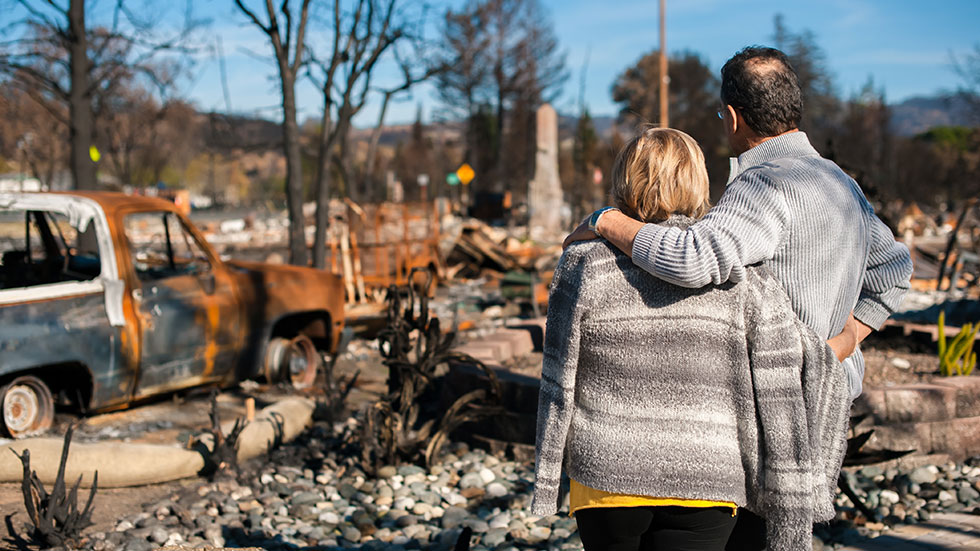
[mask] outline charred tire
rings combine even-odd
[[[289,381],[295,389],[304,389],[312,386],[321,363],[320,356],[313,342],[306,335],[300,335],[292,339],[277,337],[271,339],[267,347],[264,361],[263,372],[268,383],[275,383]]]
[[[54,401],[50,390],[46,384],[36,377],[28,375],[16,378],[0,389],[0,413],[2,411],[3,431],[12,438],[22,438],[31,434],[43,432],[47,430],[52,426],[54,414]]]

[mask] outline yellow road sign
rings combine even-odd
[[[475,173],[472,167],[469,164],[465,163],[460,166],[456,172],[456,174],[460,181],[464,185],[468,185],[472,181],[475,176]]]

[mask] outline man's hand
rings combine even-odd
[[[599,237],[593,231],[589,229],[589,217],[586,217],[574,231],[565,238],[562,244],[563,249],[565,249],[573,243],[578,241],[591,240]]]
[[[601,236],[625,253],[632,256],[632,249],[635,236],[645,224],[617,210],[608,210],[600,219],[597,229]],[[567,248],[571,244],[578,241],[595,239],[599,236],[588,228],[588,217],[563,241],[563,248]]]
[[[841,362],[853,353],[860,341],[870,333],[870,328],[855,319],[852,312],[848,318],[842,331],[837,335],[827,340],[827,343],[834,352],[837,358]],[[867,333],[861,330],[867,328]]]

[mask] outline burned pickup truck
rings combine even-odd
[[[263,377],[272,382],[290,378],[299,385],[311,383],[322,353],[334,350],[344,322],[344,292],[341,277],[310,268],[222,260],[173,204],[165,200],[104,192],[68,193],[0,193],[0,400],[3,432],[16,438],[50,428],[55,406],[67,406],[86,413],[122,408],[147,397],[199,385],[228,385],[247,378]]]

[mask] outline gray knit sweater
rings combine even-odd
[[[647,225],[637,234],[631,256],[638,265],[662,279],[688,288],[746,279],[746,266],[761,262],[766,263],[789,294],[793,309],[803,322],[825,339],[840,332],[852,308],[857,319],[876,329],[896,310],[908,288],[912,265],[908,249],[895,240],[890,230],[879,220],[856,183],[834,163],[819,156],[802,131],[775,137],[742,154],[732,172],[733,179],[715,207],[703,218],[686,230]],[[848,372],[852,398],[860,394],[864,363],[859,350],[844,365]]]
[[[748,268],[741,283],[694,289],[678,287],[653,277],[634,265],[627,256],[602,240],[574,244],[565,251],[554,275],[548,313],[537,425],[536,478],[532,511],[541,515],[555,513],[563,459],[570,477],[590,487],[611,492],[734,502],[767,518],[772,549],[804,549],[810,544],[811,522],[831,519],[833,491],[843,456],[847,420],[846,379],[830,348],[794,316],[785,292],[765,267]]]

